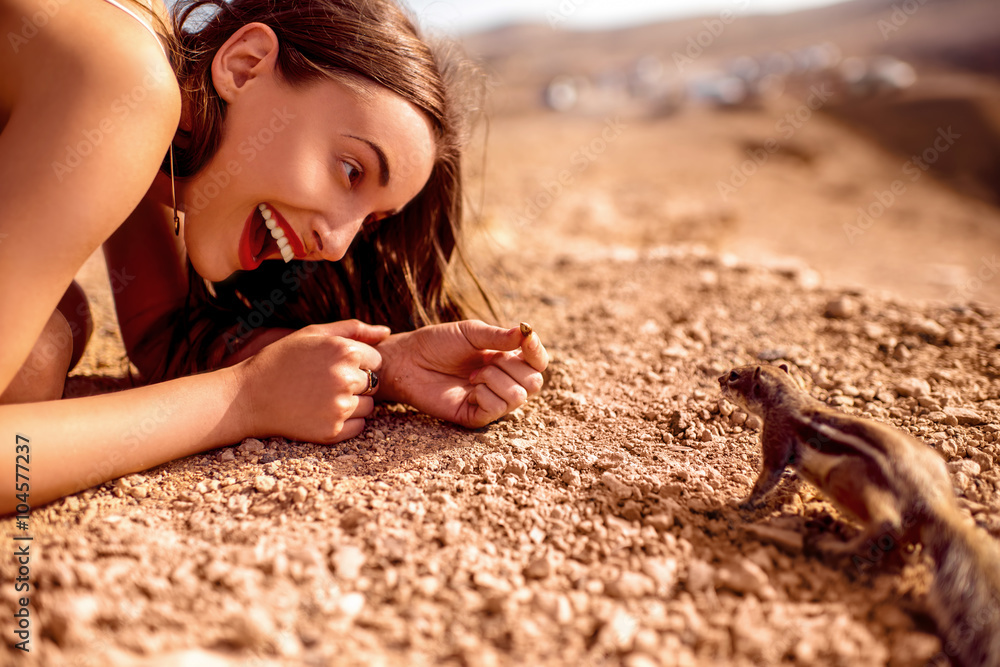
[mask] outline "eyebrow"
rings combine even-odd
[[[350,134],[345,134],[344,136],[360,141],[368,145],[376,155],[379,166],[379,182],[381,186],[386,187],[390,179],[390,170],[388,161],[385,152],[379,145],[368,139]]]

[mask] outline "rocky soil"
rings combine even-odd
[[[821,288],[808,269],[753,266],[693,245],[635,250],[594,246],[590,253],[509,262],[519,280],[509,299],[549,342],[554,358],[544,392],[524,408],[480,432],[463,431],[396,406],[383,406],[362,437],[338,447],[253,439],[111,482],[32,512],[33,652],[0,654],[5,663],[30,665],[209,664],[702,665],[918,665],[942,650],[923,609],[927,565],[917,554],[868,570],[824,559],[810,545],[820,534],[852,535],[857,531],[808,485],[788,478],[764,510],[743,514],[731,504],[750,490],[758,460],[758,421],[720,401],[716,378],[734,364],[787,361],[815,397],[846,411],[884,421],[917,435],[945,457],[967,513],[995,537],[1000,537],[997,455],[1000,407],[1000,315],[985,307],[935,306]],[[0,565],[5,582],[17,573],[8,557]],[[4,605],[13,609],[12,587],[3,585]],[[8,545],[14,528],[5,521],[3,538]]]

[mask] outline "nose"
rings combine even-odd
[[[723,375],[718,378],[720,385],[724,385],[726,380],[727,375]]]
[[[354,219],[335,221],[328,218],[315,224],[312,229],[312,233],[314,244],[314,250],[323,259],[329,261],[338,261],[343,258],[358,232],[364,223],[366,217],[360,216],[351,216]]]

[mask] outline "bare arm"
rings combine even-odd
[[[129,16],[101,3],[70,3],[62,6],[43,30],[15,53],[0,57],[3,75],[19,82],[15,103],[0,136],[0,335],[0,390],[9,384],[28,355],[77,270],[138,204],[156,173],[176,126],[180,110],[180,93],[160,49]],[[79,26],[93,24],[96,12],[101,14],[94,30],[80,30]]]
[[[0,435],[5,441],[3,451],[7,453],[0,461],[0,514],[13,512],[18,501],[15,497],[15,443],[18,435],[26,437],[30,445],[28,468],[31,506],[35,507],[102,482],[185,456],[238,441],[247,435],[247,419],[252,400],[240,377],[241,368],[231,368],[113,394],[41,403],[0,406]]]
[[[233,443],[249,436],[280,436],[308,442],[332,443],[358,435],[373,407],[372,397],[359,395],[368,385],[368,375],[360,369],[377,369],[382,365],[379,354],[371,345],[383,340],[389,331],[352,321],[307,327],[286,336],[232,367],[112,394],[53,402],[0,406],[0,438],[8,455],[0,458],[0,514],[12,511],[16,506],[14,446],[18,433],[30,439],[31,502],[35,506],[113,478],[208,449]]]

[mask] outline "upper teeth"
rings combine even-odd
[[[272,211],[267,205],[262,203],[258,206],[266,225],[272,236],[278,243],[279,249],[285,262],[287,263],[294,259],[294,254],[282,228],[278,226],[277,221]]]

